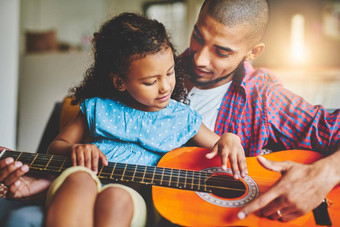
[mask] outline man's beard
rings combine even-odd
[[[215,84],[219,82],[227,79],[236,72],[239,68],[239,67],[243,66],[244,59],[242,59],[242,60],[234,70],[230,73],[222,77],[218,78],[214,80],[206,81],[198,81],[198,80],[200,77],[195,73],[194,72],[192,68],[191,67],[190,80],[195,86],[203,87],[207,87],[211,85]],[[192,64],[194,64],[193,62]]]

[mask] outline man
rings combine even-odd
[[[263,149],[282,150],[300,148],[318,151],[325,154],[334,153],[310,165],[305,165],[288,162],[275,163],[260,157],[258,160],[263,166],[271,170],[280,172],[284,175],[272,188],[243,208],[238,215],[241,220],[251,213],[257,210],[265,217],[289,221],[310,211],[319,205],[333,187],[340,183],[340,149],[339,145],[340,137],[340,111],[328,115],[323,107],[310,105],[300,97],[285,89],[270,71],[263,69],[255,71],[248,61],[254,60],[264,50],[264,44],[260,42],[263,35],[269,19],[269,7],[267,0],[205,0],[193,30],[189,49],[181,56],[183,65],[190,74],[189,88],[193,87],[189,93],[190,105],[203,116],[203,122],[217,133],[231,132],[240,136],[247,156],[253,156],[260,155]]]
[[[271,170],[280,172],[284,175],[273,187],[243,208],[238,215],[240,219],[259,209],[262,216],[283,221],[289,221],[306,213],[317,207],[329,191],[340,182],[340,167],[339,128],[340,110],[330,115],[321,107],[312,106],[299,97],[285,89],[269,71],[262,69],[255,71],[248,62],[258,57],[264,48],[264,44],[260,42],[268,22],[269,14],[269,8],[266,0],[206,0],[203,5],[193,31],[189,50],[182,54],[182,62],[190,74],[190,80],[188,85],[191,89],[189,95],[192,106],[202,114],[204,123],[221,135],[225,132],[232,132],[240,135],[247,156],[259,155],[264,148],[276,150],[300,148],[316,150],[324,153],[333,152],[329,156],[311,165],[305,165],[289,162],[272,162],[262,158],[258,159],[261,164]],[[11,186],[9,190],[20,198],[23,185],[21,176],[29,170],[23,166],[17,167],[14,162],[6,164],[1,160],[0,165],[0,180]]]

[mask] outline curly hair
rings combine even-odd
[[[85,72],[84,78],[80,85],[70,89],[69,94],[74,97],[72,104],[76,105],[85,99],[94,97],[111,98],[119,98],[120,92],[115,88],[111,79],[110,74],[114,74],[123,78],[128,74],[131,61],[142,58],[150,54],[154,54],[162,50],[169,48],[173,51],[175,62],[178,62],[176,51],[164,26],[156,20],[152,20],[133,13],[123,13],[104,23],[97,33],[94,34],[93,42],[94,62],[92,66]],[[181,64],[175,64],[176,80],[176,84],[173,92],[171,98],[187,103],[186,97],[187,93],[184,84],[184,79],[185,75],[183,70],[178,66]]]

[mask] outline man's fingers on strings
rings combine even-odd
[[[9,158],[6,158],[0,161],[0,168],[4,168],[15,161],[14,160],[12,157],[7,157]]]
[[[290,166],[290,163],[288,162],[282,162],[272,161],[267,159],[262,156],[257,156],[257,159],[260,164],[265,168],[269,170],[271,170],[277,172],[284,172],[288,170]]]
[[[15,184],[19,179],[21,177],[26,173],[28,172],[29,168],[27,165],[22,165],[22,163],[20,162],[15,162],[11,164],[11,170],[9,171],[10,173],[6,178],[4,181],[4,184],[9,186]]]
[[[263,208],[261,210],[260,215],[264,217],[268,217],[269,219],[276,220],[280,218],[284,215],[290,212],[289,211],[289,210],[286,206],[285,208],[283,204],[280,199],[279,197],[271,202]]]
[[[239,219],[243,219],[249,215],[250,214],[258,210],[263,208],[268,205],[271,201],[275,200],[278,196],[277,193],[277,189],[274,187],[272,187],[266,192],[255,199],[243,208],[238,214]]]

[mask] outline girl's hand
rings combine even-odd
[[[106,166],[108,165],[107,157],[98,149],[96,145],[90,144],[76,144],[72,146],[71,157],[72,162],[73,166],[84,166],[92,170],[93,172],[98,173],[98,169],[99,159],[100,159],[103,165]]]
[[[210,159],[214,157],[218,154],[220,155],[221,159],[222,169],[225,170],[227,169],[227,161],[229,157],[229,159],[231,168],[235,179],[239,179],[240,173],[242,177],[244,177],[248,174],[246,161],[245,160],[245,153],[243,148],[241,144],[240,138],[236,135],[232,133],[226,133],[221,136],[221,137],[216,143],[212,149],[210,153],[206,154],[206,158]]]

